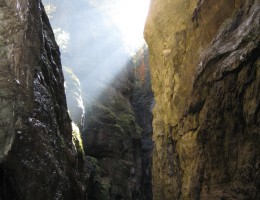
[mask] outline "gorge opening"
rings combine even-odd
[[[74,1],[44,0],[45,9],[50,20],[56,39],[61,51],[61,59],[65,80],[65,87],[69,113],[73,121],[74,136],[80,141],[76,141],[88,157],[88,162],[93,163],[93,172],[98,169],[102,172],[92,174],[92,186],[91,191],[96,191],[89,196],[90,199],[99,199],[102,195],[109,199],[152,199],[151,170],[152,150],[153,146],[152,139],[152,117],[153,95],[151,90],[150,73],[147,46],[143,37],[144,26],[149,6],[149,0],[129,0],[125,1],[115,0],[105,0],[101,1],[89,0]]]
[[[260,200],[260,194],[260,65],[260,0],[150,0],[149,11],[145,24],[144,35],[147,45],[141,46],[129,19],[135,19],[146,15],[142,3],[136,1],[102,0],[46,0],[44,6],[41,0],[0,0],[0,200],[174,200]]]

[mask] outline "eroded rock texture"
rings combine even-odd
[[[78,164],[76,149],[72,146],[71,121],[67,112],[67,108],[63,85],[64,83],[60,60],[60,53],[48,20],[40,0],[0,0],[0,72],[0,124],[0,199],[5,200],[20,199],[24,200],[35,199],[39,200],[54,199],[84,199],[85,192],[84,177],[81,173],[83,166]]]
[[[152,86],[155,96],[156,105],[153,111],[154,117],[153,125],[155,146],[153,158],[153,199],[260,199],[260,158],[259,137],[260,129],[259,94],[260,62],[259,58],[260,52],[259,46],[260,34],[260,2],[256,0],[237,1],[222,0],[218,1],[208,0],[169,1],[159,0],[152,0],[146,27],[145,36],[149,46],[152,81]]]
[[[91,177],[92,179],[89,195],[89,199],[105,200],[108,199],[122,199],[129,200],[141,198],[141,176],[142,172],[141,149],[141,128],[137,125],[130,100],[133,90],[133,64],[129,62],[128,66],[116,76],[113,82],[103,91],[100,99],[86,109],[85,128],[82,133],[85,151],[87,155],[94,157],[95,169]]]

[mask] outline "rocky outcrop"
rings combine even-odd
[[[82,134],[86,154],[97,159],[95,162],[95,172],[91,175],[93,176],[91,193],[89,193],[89,199],[122,199],[129,200],[141,198],[141,175],[142,171],[141,154],[141,129],[136,123],[130,100],[133,88],[133,65],[129,64],[127,68],[117,76],[113,82],[107,87],[105,92],[102,93],[102,97],[94,104],[86,109],[85,125],[86,127]]]
[[[17,1],[11,0],[0,0],[0,52],[1,56],[0,69],[1,70],[0,77],[0,121],[1,125],[0,132],[0,199],[19,199],[28,200],[35,199],[39,200],[54,199],[85,199],[85,183],[83,169],[83,163],[79,164],[76,149],[72,144],[72,136],[71,121],[68,115],[67,110],[66,100],[64,92],[64,81],[61,66],[59,49],[54,39],[54,35],[50,26],[49,21],[40,0],[21,0]]]
[[[260,199],[259,165],[260,161],[258,145],[260,141],[259,132],[259,121],[260,117],[259,106],[259,74],[260,5],[258,0],[207,1],[203,0],[175,1],[152,0],[146,26],[145,36],[149,46],[152,81],[152,88],[154,92],[156,103],[153,112],[154,116],[153,125],[153,138],[155,145],[153,160],[153,199]]]

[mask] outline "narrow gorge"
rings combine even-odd
[[[16,0],[0,0],[0,200],[256,200],[260,199],[260,5],[260,0],[149,0]]]

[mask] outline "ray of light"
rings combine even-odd
[[[79,0],[75,1],[53,0],[43,0],[48,14],[51,18],[50,20],[54,30],[56,39],[61,49],[62,61],[63,65],[71,69],[78,77],[81,83],[82,90],[86,95],[86,102],[94,102],[97,98],[102,97],[103,93],[116,78],[118,74],[126,68],[131,60],[130,50],[132,53],[144,44],[143,35],[143,27],[148,10],[149,0]]]

